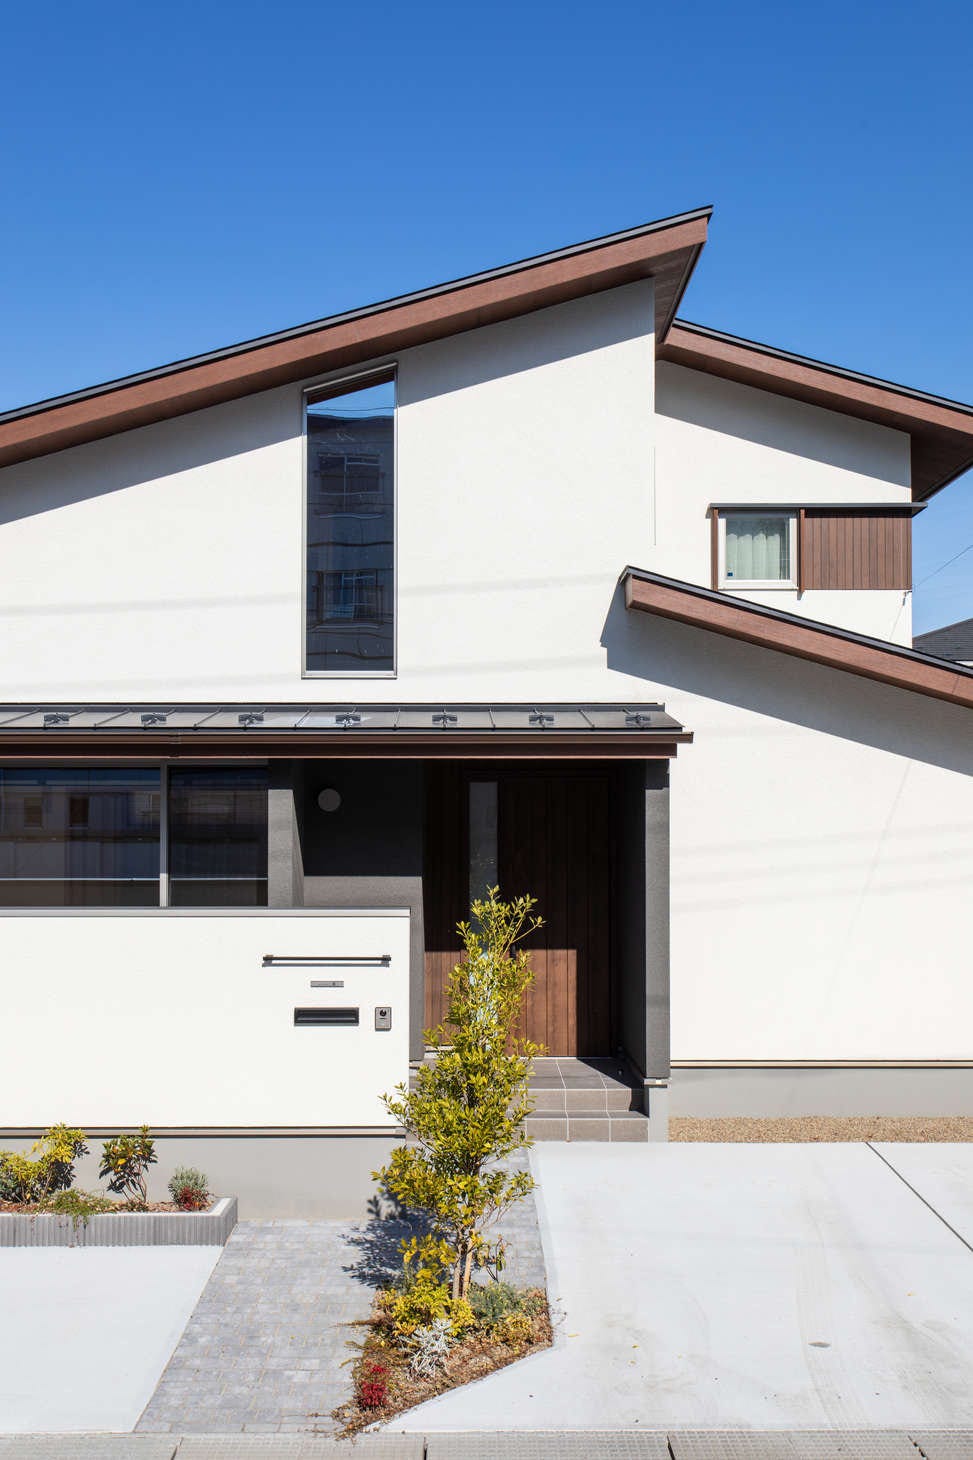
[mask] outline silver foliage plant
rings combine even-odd
[[[449,1348],[452,1342],[451,1324],[448,1317],[435,1318],[429,1326],[418,1328],[412,1336],[413,1350],[410,1362],[410,1369],[413,1377],[430,1377],[445,1367]]]

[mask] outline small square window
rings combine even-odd
[[[718,521],[719,566],[718,581],[720,588],[797,588],[797,512],[763,512],[756,509],[752,511],[720,513]]]

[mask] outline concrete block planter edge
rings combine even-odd
[[[45,1214],[32,1215],[17,1213],[0,1214],[0,1248],[19,1247],[58,1247],[201,1246],[224,1246],[237,1222],[237,1197],[225,1197],[217,1200],[209,1211],[198,1213],[168,1212],[129,1212],[93,1215],[86,1221],[65,1215]]]

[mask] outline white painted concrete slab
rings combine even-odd
[[[874,1143],[876,1149],[913,1188],[968,1242],[973,1246],[973,1143]]]
[[[398,1424],[411,1430],[645,1427],[649,1429],[760,1428],[836,1429],[968,1427],[973,1421],[973,1255],[865,1145],[550,1145],[534,1149],[531,1160],[540,1183],[542,1227],[552,1296],[563,1313],[555,1348],[418,1408]]]
[[[3,1249],[0,1258],[0,1433],[104,1431],[131,1431],[148,1400],[202,1290],[223,1250],[219,1247],[178,1248],[89,1248]]]

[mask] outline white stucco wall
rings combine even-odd
[[[907,501],[908,441],[900,434],[665,365],[659,373],[658,415],[653,416],[652,287],[647,282],[413,350],[399,360],[398,487],[398,678],[301,678],[301,389],[289,387],[0,472],[0,697],[3,701],[660,700],[697,734],[673,767],[673,1052],[676,1058],[973,1058],[968,895],[973,869],[973,782],[966,711],[624,610],[616,584],[626,562],[709,583],[709,501]],[[901,594],[766,595],[777,606],[908,642],[911,607]],[[216,1105],[192,1102],[194,1122],[233,1123]],[[56,941],[88,920],[38,918]],[[45,968],[5,946],[5,967]],[[67,944],[46,954],[66,959],[62,993],[72,995]],[[150,1109],[118,1116],[178,1123]],[[25,987],[25,1011],[44,980]],[[348,1123],[369,1119],[345,1106]],[[69,1107],[53,1099],[51,1119]]]
[[[653,435],[653,291],[651,280],[404,353],[398,363],[398,679],[302,679],[302,412],[299,386],[275,391],[0,471],[0,690],[3,700],[318,700],[558,697],[608,694],[600,635],[618,573],[627,561],[644,559],[651,531]]]
[[[671,775],[672,1053],[675,1060],[973,1060],[973,965],[969,912],[973,873],[973,738],[969,711],[637,612],[620,622],[612,657],[641,675],[643,695],[657,694],[695,732],[695,742],[680,750]]]
[[[5,1028],[17,1035],[6,1040],[0,1076],[0,1118],[7,1127],[30,1128],[62,1121],[82,1126],[225,1127],[393,1127],[378,1097],[408,1077],[409,914],[405,909],[370,913],[188,913],[0,915]],[[264,955],[392,956],[388,967],[263,967]],[[360,1006],[359,1027],[294,1027],[294,1006]],[[375,1005],[392,1007],[391,1031],[374,1030]],[[341,989],[310,989],[310,979],[343,979]]]
[[[657,415],[653,398],[652,283],[647,281],[405,352],[398,361],[397,516],[397,678],[302,678],[302,387],[283,388],[0,471],[0,692],[4,701],[226,700],[604,698],[624,691],[607,661],[602,637],[617,575],[626,562],[708,585],[710,540],[706,509],[710,501],[907,501],[909,442],[902,434],[666,364],[659,366]],[[754,596],[773,605],[905,643],[911,640],[910,594],[773,592]]]
[[[910,502],[910,440],[904,433],[661,361],[657,373],[656,491],[658,506],[655,542],[643,567],[707,587],[711,584],[710,523],[706,512],[711,503],[901,503]],[[911,591],[868,591],[741,590],[736,596],[907,646],[912,642]]]

